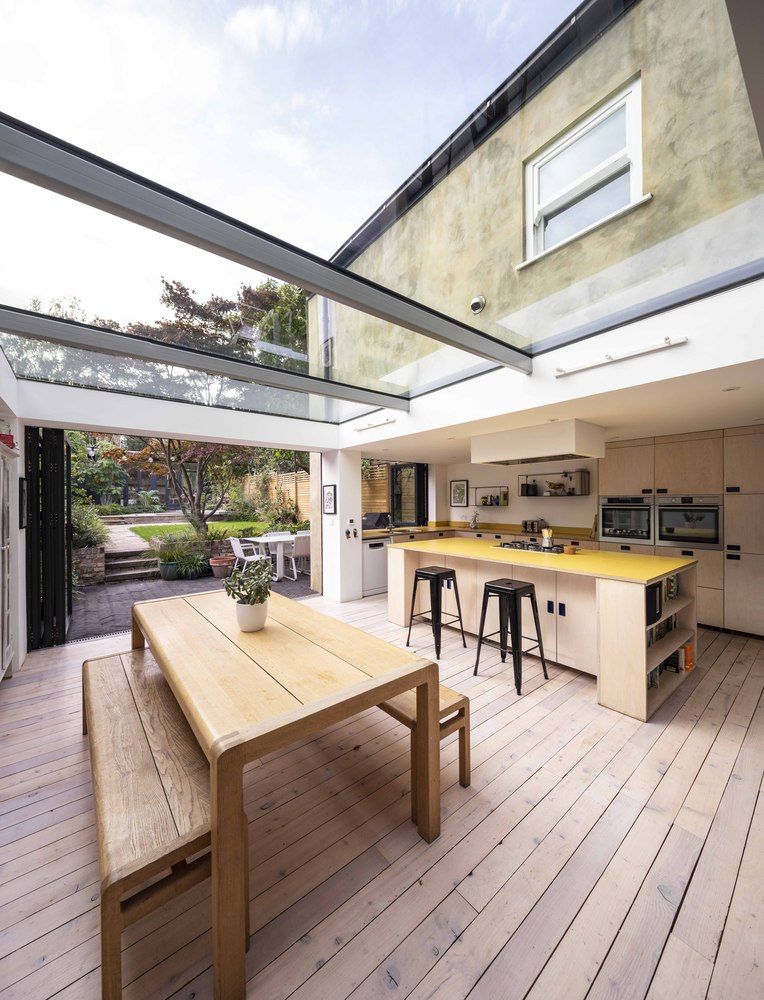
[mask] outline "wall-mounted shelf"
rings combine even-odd
[[[518,497],[540,499],[580,497],[590,495],[590,474],[587,469],[556,472],[546,472],[534,474],[518,475]],[[534,492],[527,492],[530,488]]]
[[[488,486],[486,487],[470,487],[470,492],[472,492],[474,497],[473,506],[484,507],[509,507],[509,486]]]

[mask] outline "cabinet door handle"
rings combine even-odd
[[[554,603],[552,600],[548,600],[547,603],[547,612],[551,614],[554,614]]]
[[[377,549],[385,547],[383,542],[378,542],[376,543],[370,543],[369,545],[369,549]]]
[[[741,545],[729,544],[725,547],[729,550],[738,552],[741,551]]]
[[[739,493],[740,491],[740,487],[738,486],[727,486],[726,488],[726,492],[729,493]]]
[[[694,554],[693,550],[682,550],[681,553],[684,556],[693,556]]]
[[[656,489],[656,494],[666,494],[668,493],[668,489],[666,488],[660,488]]]
[[[620,545],[620,549],[624,551],[629,551],[631,550],[631,546],[629,545]]]
[[[477,533],[476,536],[477,538],[481,538],[483,537],[482,533]]]
[[[726,559],[728,560],[732,560],[739,561],[741,558],[741,556],[737,554],[726,554]]]
[[[559,615],[562,617],[566,616],[566,607],[565,603],[559,603],[558,606]]]
[[[640,492],[644,495],[648,495],[652,494],[653,490],[650,488],[643,488]]]

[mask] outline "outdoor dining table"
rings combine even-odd
[[[276,560],[275,579],[278,581],[283,579],[285,575],[284,546],[294,542],[295,536],[288,533],[283,534],[265,535],[254,537],[246,537],[241,540],[258,545],[267,544],[269,549],[275,549]]]
[[[241,885],[249,876],[246,835],[242,827],[244,766],[253,760],[312,735],[403,692],[416,689],[417,778],[418,832],[429,843],[440,834],[439,666],[284,596],[271,593],[266,627],[250,634],[238,630],[234,602],[217,591],[137,603],[133,605],[132,646],[140,649],[149,646],[210,764],[212,917],[214,996],[220,1000],[241,1000],[245,995],[245,905]]]

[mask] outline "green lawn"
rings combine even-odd
[[[151,525],[139,525],[130,527],[131,531],[146,541],[153,537],[164,537],[191,532],[191,525],[187,522],[178,523]],[[216,530],[224,529],[232,534],[238,533],[245,528],[253,537],[263,533],[269,528],[265,522],[232,521],[214,521],[209,524]]]

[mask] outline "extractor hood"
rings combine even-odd
[[[471,461],[476,464],[513,465],[552,461],[603,457],[605,453],[605,428],[575,419],[569,419],[478,436],[471,438]]]

